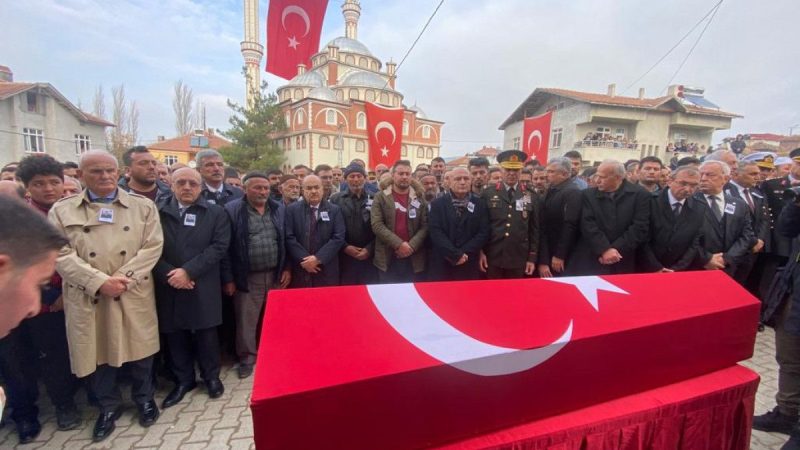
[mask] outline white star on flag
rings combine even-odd
[[[599,312],[598,297],[598,292],[600,290],[628,295],[628,292],[625,291],[605,280],[597,276],[580,276],[578,277],[554,278],[546,278],[546,280],[575,286],[595,310]]]
[[[384,146],[385,147],[381,148],[381,152],[383,157],[388,157],[389,149],[388,149]]]
[[[297,41],[295,36],[291,36],[293,37],[288,38],[289,42],[288,46],[296,50],[298,45],[299,45],[299,42]]]

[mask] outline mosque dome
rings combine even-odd
[[[289,81],[285,86],[319,87],[325,86],[326,82],[325,78],[320,72],[313,70],[304,73],[296,76]]]
[[[340,52],[346,52],[374,57],[367,47],[364,44],[357,40],[342,36],[343,37],[338,37],[330,41],[326,46],[334,46],[338,47]]]
[[[384,89],[391,92],[393,90],[387,83],[386,79],[376,73],[357,70],[346,75],[339,83],[342,86],[348,86],[367,87],[380,89]]]
[[[319,86],[310,90],[307,98],[336,102],[338,101],[336,95],[332,90],[327,87],[323,86]]]
[[[419,107],[416,104],[408,110],[416,112],[418,118],[426,119],[427,117],[426,113]]]

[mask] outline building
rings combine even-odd
[[[589,93],[563,89],[537,88],[498,128],[504,132],[504,149],[522,149],[523,119],[553,111],[549,151],[550,157],[559,156],[570,150],[580,150],[587,164],[598,165],[602,160],[611,159],[622,161],[654,155],[668,161],[672,155],[667,152],[668,145],[683,142],[709,147],[714,131],[729,129],[732,119],[742,116],[720,110],[717,106],[704,98],[704,90],[676,85],[669,88],[667,96],[652,98],[645,97],[644,89],[640,89],[638,97],[616,96],[616,86],[611,84],[606,94]]]
[[[255,93],[259,92],[261,84],[261,63],[264,51],[264,47],[260,43],[260,31],[261,23],[259,19],[259,0],[244,0],[244,39],[240,45],[242,55],[244,59],[246,78],[246,90],[245,88],[247,106],[252,105]]]
[[[163,162],[169,166],[176,163],[188,164],[191,167],[195,167],[194,162],[195,155],[199,151],[207,149],[219,150],[227,146],[231,145],[231,142],[216,134],[212,128],[207,130],[196,130],[192,133],[170,139],[165,139],[164,136],[159,136],[157,141],[147,147],[157,160]]]
[[[396,89],[396,63],[388,61],[384,72],[382,62],[362,43],[357,40],[357,26],[361,8],[358,0],[346,0],[342,7],[346,25],[346,36],[334,38],[318,53],[312,57],[312,67],[298,66],[298,75],[276,91],[289,130],[275,137],[287,160],[282,170],[301,164],[313,167],[322,163],[341,167],[356,157],[367,161],[369,144],[365,107],[365,102],[372,102],[389,107],[404,108],[401,158],[411,160],[412,164],[427,162],[439,155],[443,122],[428,118],[419,106],[406,107],[403,102],[404,95]]]
[[[0,65],[0,166],[13,161],[18,161],[29,154],[48,154],[60,161],[77,161],[82,153],[93,148],[106,148],[106,127],[114,126],[112,123],[82,111],[67,99],[49,83],[37,82],[13,82],[13,72],[7,67]]]
[[[459,167],[467,167],[470,160],[476,157],[485,157],[491,165],[497,164],[496,157],[501,150],[495,147],[483,146],[482,148],[476,151],[468,153],[463,156],[446,160],[446,165],[448,169]]]
[[[743,135],[746,146],[744,152],[747,153],[762,151],[767,151],[774,152],[781,156],[787,156],[790,151],[796,148],[800,147],[800,135],[792,135],[788,136],[770,133],[751,133]],[[733,140],[733,138],[729,138],[725,141]]]

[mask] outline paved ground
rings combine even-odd
[[[139,426],[136,417],[136,408],[130,403],[121,419],[117,421],[117,429],[111,437],[99,444],[93,444],[90,439],[96,413],[94,409],[82,405],[85,420],[83,428],[66,432],[57,431],[52,409],[48,404],[42,405],[43,411],[40,418],[43,424],[43,430],[35,443],[16,447],[17,437],[10,423],[0,428],[0,448],[40,449],[110,449],[114,450],[156,448],[189,450],[194,449],[254,449],[252,421],[248,403],[253,377],[240,381],[232,367],[226,367],[221,376],[226,388],[225,394],[220,399],[210,400],[203,389],[197,389],[185,398],[183,402],[164,411],[156,424],[147,429]],[[762,375],[756,401],[756,414],[760,414],[772,408],[777,385],[774,355],[774,336],[770,328],[759,334],[754,358],[744,363]],[[785,435],[754,431],[750,448],[758,450],[778,450],[786,439]],[[156,394],[159,404],[168,391],[168,387],[164,387]]]

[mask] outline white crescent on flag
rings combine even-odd
[[[298,6],[294,5],[290,5],[285,8],[282,13],[281,20],[282,26],[286,31],[285,20],[289,15],[294,14],[298,15],[304,20],[305,26],[305,30],[303,34],[303,38],[307,35],[310,29],[310,18],[307,13],[304,9]]]
[[[378,140],[378,132],[382,129],[389,129],[393,136],[392,140],[392,144],[394,144],[396,140],[396,131],[394,126],[390,123],[386,121],[381,121],[376,125],[374,133],[375,135],[375,139]]]
[[[529,152],[533,152],[534,150],[531,144],[531,140],[535,137],[539,140],[539,145],[535,148],[538,150],[542,143],[542,135],[540,131],[538,130],[534,130],[530,135],[527,143]]]
[[[445,321],[430,308],[420,296],[413,284],[386,284],[382,285],[368,285],[367,289],[372,301],[382,315],[397,332],[412,344],[433,358],[466,372],[483,376],[500,376],[528,370],[541,364],[557,353],[571,340],[573,325],[572,319],[567,328],[560,337],[551,343],[539,348],[525,350],[492,345],[468,336]]]

